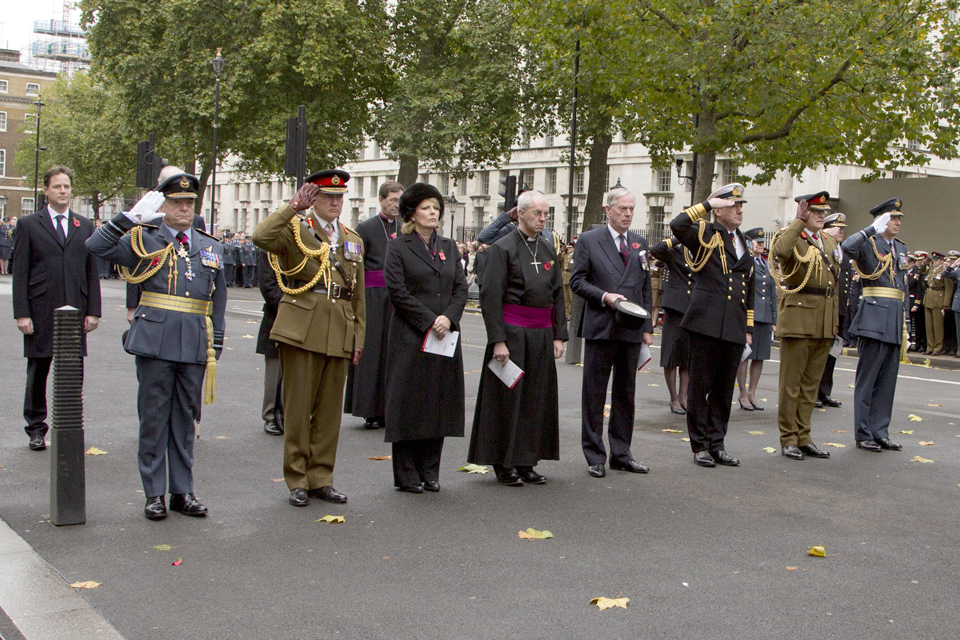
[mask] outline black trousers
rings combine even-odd
[[[688,335],[690,351],[689,380],[687,403],[687,423],[691,447],[694,452],[707,451],[714,452],[724,450],[724,442],[730,415],[732,398],[738,366],[744,349],[744,345],[722,340],[684,329]]]
[[[392,444],[392,460],[396,487],[407,486],[415,486],[427,481],[439,482],[440,459],[443,445],[443,438],[428,439],[399,441]]]
[[[27,357],[27,368],[26,385],[24,398],[23,415],[27,424],[25,428],[26,433],[32,438],[36,435],[43,437],[48,432],[46,394],[47,380],[53,357],[45,357],[33,358]]]
[[[603,445],[604,407],[611,370],[613,374],[610,417],[608,428],[608,438],[610,449],[609,459],[621,462],[633,460],[631,448],[635,409],[635,384],[642,344],[611,340],[586,340],[584,348],[584,367],[582,389],[582,447],[588,465],[603,464],[607,463],[607,455]]]
[[[833,356],[828,355],[823,374],[822,375],[818,391],[818,400],[822,401],[831,396],[833,385],[833,378],[836,360]]]

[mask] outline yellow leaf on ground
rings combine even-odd
[[[927,446],[934,445],[934,441],[919,441],[919,444],[922,446]]]
[[[92,581],[83,581],[81,582],[77,582],[70,584],[70,587],[81,589],[93,589],[103,584],[98,582]]]
[[[599,610],[603,610],[617,607],[626,609],[630,599],[625,597],[613,599],[604,597],[599,597],[591,600],[589,604],[597,606]]]
[[[942,407],[942,404],[932,404],[928,403],[927,406],[934,407]]]
[[[152,548],[158,551],[169,551],[175,548],[180,548],[181,544],[175,547],[167,544],[162,544],[158,545],[154,545]]]
[[[929,459],[919,456],[914,456],[911,461],[914,461],[924,463],[934,463],[935,461],[936,460],[930,459]]]
[[[826,409],[820,408],[822,409],[818,409],[818,411],[822,412],[826,412]]]
[[[746,433],[753,435],[764,435],[764,432],[762,431],[749,431]]]
[[[489,473],[490,469],[484,465],[477,465],[471,463],[459,468],[458,467],[458,471],[466,472],[472,474],[484,474]]]
[[[914,434],[914,430],[902,430],[898,433],[909,435],[913,435]]]
[[[216,436],[216,439],[222,439],[220,440],[230,439],[230,436],[220,435]]]
[[[761,397],[760,402],[766,402],[768,401],[767,398],[762,398]]]
[[[793,571],[797,570],[798,567],[794,566],[790,566],[786,567],[787,572],[788,571]]]
[[[276,483],[283,482],[285,479],[281,477],[282,478],[275,478],[271,480]]]
[[[345,523],[345,516],[340,516],[326,515],[321,518],[315,521],[317,522],[336,523]]]
[[[834,430],[835,433],[848,433],[848,430]]]
[[[374,456],[368,458],[371,460],[391,460],[392,456],[388,455],[386,456]]]
[[[820,557],[825,557],[826,555],[825,550],[825,546],[820,545],[810,547],[807,551],[809,555]]]
[[[604,411],[604,417],[610,417],[610,412],[608,411]]]
[[[910,421],[914,421],[918,422],[923,420],[921,417],[914,414],[909,414],[908,417]]]
[[[85,455],[106,455],[107,452],[96,447],[92,446],[85,452]]]
[[[681,430],[673,429],[662,429],[662,432],[671,433],[682,433],[682,431]]]
[[[548,530],[539,531],[529,527],[527,530],[518,532],[518,537],[521,539],[531,540],[538,539],[546,539],[554,537],[552,533]]]
[[[765,447],[763,450],[764,452],[769,453],[776,453],[777,450],[775,448],[771,447]]]
[[[253,337],[255,336],[247,334],[249,335],[243,335],[242,338],[245,338],[250,339],[255,338]]]
[[[827,446],[830,446],[838,448],[844,448],[848,445],[838,443],[826,442],[822,443]]]
[[[690,442],[690,438],[689,437],[685,437],[681,439],[685,442]]]
[[[850,388],[855,388],[855,385],[853,384],[848,384],[847,386]]]
[[[653,387],[659,387],[659,384],[651,383],[649,383],[648,386]]]

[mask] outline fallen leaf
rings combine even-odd
[[[281,482],[283,482],[285,479],[281,477],[282,478],[275,478],[271,480],[276,483]]]
[[[762,431],[749,431],[746,433],[753,435],[764,435],[764,432]]]
[[[942,404],[932,404],[928,403],[927,406],[934,407],[942,407]]]
[[[85,455],[106,455],[107,452],[96,447],[92,446],[85,452]]]
[[[608,411],[604,411],[604,417],[610,417],[610,412]]]
[[[158,551],[169,551],[175,548],[179,548],[182,544],[175,547],[167,544],[161,544],[159,545],[154,545],[152,548]]]
[[[172,566],[180,566],[182,563],[182,558],[178,558],[176,561],[172,562]]]
[[[681,430],[673,429],[662,429],[662,432],[671,433],[682,433],[682,431]]]
[[[818,411],[822,412],[826,412],[826,409],[820,408],[822,409],[818,409]]]
[[[613,599],[604,597],[599,597],[591,600],[589,604],[597,606],[599,610],[603,610],[617,607],[626,609],[630,599],[625,597]]]
[[[776,453],[777,450],[775,448],[771,447],[765,447],[763,450],[764,452],[769,453]]]
[[[853,384],[848,384],[847,386],[850,388],[855,388],[855,385]]]
[[[685,442],[690,442],[690,438],[689,437],[685,437],[681,439]]]
[[[340,516],[326,515],[321,518],[315,521],[317,522],[336,523],[345,523],[345,516]]]
[[[216,436],[216,439],[222,439],[220,440],[230,439],[230,436],[220,435]]]
[[[92,581],[82,581],[70,584],[70,587],[80,589],[93,589],[103,584],[98,582]]]
[[[848,433],[848,430],[834,430],[835,433]]]
[[[391,460],[393,456],[387,455],[389,456],[377,456],[369,457],[370,460]]]
[[[909,435],[913,435],[914,434],[914,430],[902,430],[898,433]]]
[[[243,335],[242,338],[244,338],[251,339],[255,337],[252,335],[246,334],[248,335]]]
[[[936,460],[930,459],[929,459],[919,456],[914,456],[911,461],[914,461],[924,463],[934,463],[935,461]]]
[[[820,557],[826,557],[825,547],[821,545],[816,545],[818,546],[813,546],[808,549],[807,552],[810,555]]]
[[[914,414],[909,414],[908,417],[910,421],[914,421],[918,422],[923,420],[921,417]]]
[[[529,527],[527,530],[518,532],[518,537],[521,539],[531,540],[536,539],[546,539],[554,537],[552,533],[548,530],[539,531]]]
[[[471,474],[484,474],[489,473],[490,469],[484,465],[477,465],[471,463],[457,469],[461,471]]]
[[[830,446],[838,448],[844,448],[848,445],[838,443],[826,442],[822,443],[827,446]]]
[[[762,398],[761,397],[760,402],[766,402],[768,401],[767,398]]]
[[[934,441],[919,441],[919,444],[922,446],[929,446],[934,445]]]
[[[659,384],[651,383],[647,385],[651,387],[659,387]]]
[[[786,567],[787,572],[788,571],[793,571],[797,570],[798,567],[794,566],[790,566]]]

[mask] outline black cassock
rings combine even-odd
[[[365,281],[366,326],[362,357],[358,365],[350,365],[345,390],[344,413],[366,418],[382,418],[384,414],[385,380],[388,333],[393,310],[384,281],[383,274],[387,243],[399,234],[400,220],[388,221],[378,214],[357,225],[356,230],[363,242]]]
[[[518,229],[489,247],[481,291],[481,304],[487,332],[487,340],[469,450],[468,461],[477,464],[499,464],[505,467],[534,466],[541,459],[559,460],[559,432],[557,376],[553,348],[554,339],[567,340],[562,277],[562,271],[553,246],[539,237],[531,243]],[[525,372],[512,390],[486,367],[493,355],[494,344],[505,340],[511,359]],[[524,314],[525,310],[510,305],[540,309],[549,319],[550,326],[543,328],[529,328],[505,321],[503,312]]]

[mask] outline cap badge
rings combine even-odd
[[[179,183],[179,186],[184,189],[189,188],[190,184],[190,182],[186,177],[182,177]]]
[[[896,199],[894,205],[899,209],[901,206],[901,201],[900,199]]]
[[[732,194],[734,197],[738,197],[742,196],[743,191],[741,187],[739,186],[735,186],[734,188],[733,186]]]
[[[764,233],[762,229],[760,230],[758,230],[758,237],[762,238],[763,236],[764,238]]]
[[[826,201],[826,196],[821,194],[820,196],[816,198],[815,203],[820,204],[824,204]]]
[[[331,177],[331,184],[335,186],[340,184],[341,180],[340,180],[339,176],[335,175]]]

